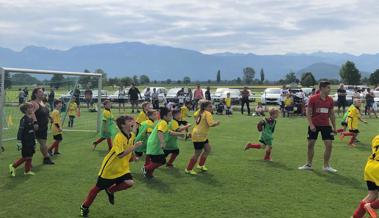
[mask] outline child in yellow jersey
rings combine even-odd
[[[340,138],[342,141],[345,136],[351,136],[351,138],[348,144],[349,146],[354,147],[356,146],[355,143],[357,137],[359,133],[359,128],[358,130],[359,125],[359,121],[360,121],[367,124],[367,121],[363,120],[361,117],[360,107],[362,103],[360,99],[359,98],[355,98],[354,101],[354,106],[349,108],[347,120],[348,128],[349,132],[343,132],[340,137]]]
[[[105,100],[103,103],[104,107],[101,131],[101,136],[97,141],[93,142],[93,150],[95,150],[96,146],[104,140],[106,139],[107,141],[108,146],[108,150],[111,150],[112,146],[112,137],[115,135],[116,129],[114,125],[114,119],[113,115],[111,111],[111,103],[109,100]]]
[[[55,108],[51,114],[52,120],[52,132],[54,140],[54,142],[49,146],[48,151],[50,155],[51,156],[60,154],[59,149],[59,145],[63,139],[62,135],[61,120],[60,112],[62,107],[62,101],[58,100],[55,100],[54,102],[54,106]]]
[[[366,182],[368,190],[368,195],[362,200],[351,218],[363,218],[367,210],[371,217],[377,217],[376,209],[379,209],[378,191],[379,189],[379,173],[378,175],[379,169],[379,134],[373,138],[372,143],[372,153],[369,157],[365,167],[364,174],[364,179]]]
[[[114,204],[114,192],[125,190],[134,185],[134,182],[130,170],[129,165],[132,153],[135,149],[142,145],[142,141],[134,142],[135,135],[132,131],[132,127],[135,123],[134,119],[129,116],[122,116],[115,120],[120,131],[116,134],[113,147],[104,159],[99,172],[96,185],[91,189],[87,197],[81,206],[81,217],[88,217],[89,208],[100,191],[105,190],[110,203]]]
[[[185,126],[181,127],[179,123],[181,119],[181,111],[179,110],[175,110],[172,112],[173,118],[171,121],[168,125],[169,131],[172,131],[166,137],[166,145],[164,149],[164,153],[166,157],[166,158],[170,155],[171,155],[169,160],[167,162],[166,166],[169,167],[173,167],[173,163],[178,155],[179,155],[179,150],[177,137],[187,135],[184,131],[186,131],[191,125],[187,123]],[[173,135],[172,132],[176,133],[178,134]]]
[[[74,95],[69,103],[68,108],[68,117],[69,115],[68,127],[73,128],[74,122],[74,120],[78,112],[78,107],[76,101],[76,97],[75,99]]]
[[[226,115],[232,115],[231,107],[232,105],[232,100],[230,96],[230,93],[227,93],[227,95],[225,99],[224,100],[226,108]]]
[[[145,121],[149,119],[147,114],[149,110],[153,109],[152,108],[152,104],[149,102],[144,102],[143,104],[142,102],[141,108],[142,106],[142,111],[140,112],[136,118],[136,122],[138,126],[138,128],[140,124]]]
[[[185,105],[183,105],[180,109],[181,117],[179,121],[179,126],[184,125],[182,126],[186,126],[188,124],[188,120],[187,122],[186,118],[191,117],[188,113],[189,113],[189,108],[191,108],[191,102],[186,102]],[[186,140],[189,138],[188,129],[185,129],[186,133],[187,133],[185,137],[185,141]]]
[[[148,118],[149,119],[141,123],[138,130],[138,134],[136,136],[136,140],[138,141],[142,141],[143,145],[136,149],[134,153],[136,157],[137,161],[145,152],[146,155],[147,142],[149,137],[153,130],[155,126],[155,122],[157,119],[157,111],[155,110],[150,110],[147,112]],[[150,158],[147,154],[145,157],[145,166],[150,163]]]
[[[197,174],[193,169],[199,157],[200,157],[199,165],[196,167],[202,171],[206,171],[208,170],[205,166],[205,162],[209,153],[210,153],[211,147],[209,143],[208,136],[208,132],[210,127],[214,127],[220,124],[220,121],[214,121],[211,113],[213,110],[212,105],[210,101],[202,101],[200,105],[200,110],[194,114],[195,119],[196,123],[192,131],[192,139],[195,150],[194,154],[190,160],[185,171],[185,173],[193,175]]]

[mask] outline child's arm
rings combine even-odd
[[[123,151],[122,153],[117,156],[120,158],[122,158],[132,152],[137,148],[141,146],[143,144],[142,141],[139,141],[137,142],[132,146]]]
[[[190,126],[191,128],[191,124],[187,124],[187,125],[182,127],[177,130],[177,132],[181,132],[188,129]]]
[[[173,136],[184,136],[187,134],[184,132],[180,132],[179,130],[175,131],[169,130],[169,134]]]
[[[158,135],[160,143],[161,148],[164,148],[166,146],[163,132],[159,131],[158,130]]]
[[[369,123],[365,120],[364,120],[360,117],[359,116],[359,120],[364,123],[366,124]]]
[[[21,141],[23,139],[24,135],[24,130],[25,128],[24,123],[24,119],[21,119],[20,122],[18,131],[17,136],[17,140]]]

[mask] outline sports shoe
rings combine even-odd
[[[9,171],[11,175],[11,176],[15,177],[16,176],[16,172],[14,166],[13,168],[13,164],[10,164],[9,167]]]
[[[55,152],[52,154],[57,155],[61,155],[61,153],[59,152]]]
[[[366,203],[364,206],[365,210],[370,214],[371,218],[377,218],[377,214],[375,210],[372,208],[370,203]]]
[[[49,158],[45,158],[44,157],[43,164],[48,165],[54,165],[55,163]]]
[[[244,150],[246,151],[246,150],[250,149],[249,145],[250,147],[250,143],[247,143],[245,146]]]
[[[323,171],[331,173],[336,173],[337,171],[337,170],[329,166],[328,167],[324,167],[323,170]]]
[[[105,189],[106,195],[107,193],[108,199],[110,204],[114,205],[114,199],[115,201],[114,194],[115,193],[111,193],[108,189]]]
[[[82,205],[81,204],[80,211],[80,216],[83,217],[88,217],[89,212],[89,208],[87,208]]]
[[[189,170],[185,169],[185,173],[188,174],[193,175],[197,175],[197,172],[193,170]]]
[[[300,167],[297,168],[300,170],[312,170],[313,169],[311,164],[306,164]]]
[[[208,168],[206,167],[204,166],[206,165],[202,166],[198,165],[197,168],[198,169],[204,172],[208,171]]]
[[[271,157],[264,157],[264,159],[262,160],[266,161],[270,161],[271,163],[272,159]]]
[[[34,172],[30,171],[26,172],[24,172],[24,175],[29,175],[34,176],[36,174]]]
[[[49,151],[48,152],[48,153],[50,157],[54,156],[54,154],[51,150]]]

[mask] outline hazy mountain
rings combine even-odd
[[[112,44],[99,44],[75,47],[68,50],[55,50],[42,47],[29,46],[18,52],[4,48],[0,48],[0,66],[78,71],[86,69],[93,70],[101,68],[112,77],[117,76],[119,77],[146,74],[152,79],[162,80],[169,79],[181,79],[185,76],[190,76],[192,80],[216,80],[216,73],[220,68],[222,79],[234,79],[242,76],[242,69],[248,66],[252,67],[257,71],[257,77],[262,67],[266,74],[266,78],[270,80],[278,80],[290,71],[297,72],[312,71],[317,78],[326,77],[337,78],[340,65],[348,60],[354,61],[361,71],[372,72],[379,67],[379,54],[370,55],[366,54],[358,56],[348,54],[330,53],[320,52],[308,54],[266,55],[227,53],[209,55],[190,50],[163,46],[151,45],[135,42],[124,42]]]

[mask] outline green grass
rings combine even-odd
[[[156,171],[157,178],[147,182],[141,175],[142,162],[132,163],[131,167],[135,181],[135,186],[129,190],[116,193],[116,204],[112,206],[108,204],[105,193],[100,193],[91,208],[91,217],[107,218],[124,217],[142,218],[147,217],[235,217],[284,218],[306,217],[311,218],[328,217],[350,217],[359,201],[367,192],[363,178],[363,168],[370,151],[369,144],[372,137],[378,133],[378,122],[371,118],[368,125],[361,125],[361,133],[359,137],[363,145],[353,149],[347,147],[345,143],[335,140],[331,165],[340,171],[336,174],[329,174],[322,172],[322,153],[324,149],[320,141],[317,142],[314,164],[315,170],[307,172],[297,170],[297,167],[304,164],[306,156],[306,121],[302,118],[282,118],[278,120],[273,149],[273,162],[262,162],[263,150],[255,150],[243,151],[243,145],[248,141],[257,141],[258,135],[255,127],[259,118],[242,116],[236,113],[233,117],[214,116],[221,121],[221,125],[210,130],[210,139],[213,150],[206,164],[210,171],[196,176],[185,175],[183,171],[193,151],[193,145],[189,142],[180,141],[181,153],[175,163],[176,168],[172,169],[161,168]],[[91,151],[90,144],[97,136],[93,133],[65,132],[61,148],[62,156],[53,158],[57,165],[43,167],[41,154],[38,150],[33,159],[33,170],[38,174],[33,177],[25,177],[21,166],[17,171],[18,175],[12,179],[8,174],[8,164],[20,156],[14,145],[15,141],[5,143],[6,152],[0,155],[0,217],[23,217],[27,214],[31,217],[78,217],[79,207],[91,187],[95,184],[99,168],[107,149],[105,144],[100,145],[96,151]],[[78,125],[93,125],[92,114],[83,112],[78,120]]]

